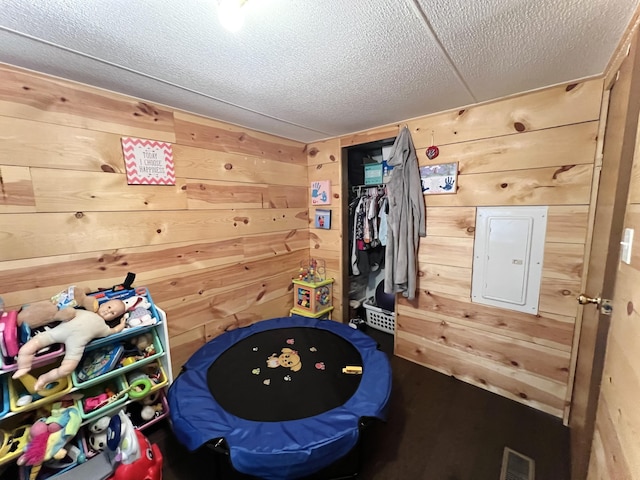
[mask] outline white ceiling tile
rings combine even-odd
[[[141,76],[121,69],[115,70],[109,66],[94,60],[57,49],[52,49],[40,43],[31,44],[32,40],[9,34],[0,29],[0,44],[11,52],[30,51],[29,57],[14,55],[4,56],[2,62],[64,78],[72,78],[78,82],[122,93],[157,104],[178,107],[183,110],[259,131],[307,143],[317,139],[331,137],[330,133],[309,130],[249,111],[228,105],[223,102],[179,89],[156,80]]]
[[[215,0],[116,0],[88,2],[84,0],[4,0],[0,15],[0,61],[18,65],[110,89],[304,142],[345,134],[503,96],[602,73],[639,0],[481,0],[393,0],[250,0],[244,27],[232,34],[219,25]]]
[[[481,1],[451,0],[444,2],[433,0],[418,0],[430,21],[435,32],[474,95],[481,101],[602,74],[620,40],[637,4],[637,0],[485,0]]]

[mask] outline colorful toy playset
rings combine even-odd
[[[22,311],[0,311],[0,357],[3,370],[15,372],[8,382],[9,404],[10,411],[17,412],[33,408],[63,396],[74,386],[86,387],[120,373],[117,369],[133,365],[139,361],[151,361],[163,353],[162,345],[155,332],[147,331],[161,319],[145,287],[133,288],[128,284],[115,288],[88,293],[73,287],[66,290],[62,307],[68,320],[41,325],[42,320],[32,311],[28,317],[30,323],[20,321]],[[122,315],[119,321],[121,328],[109,330],[110,334],[95,338],[86,345],[73,343],[74,330],[70,328],[66,338],[53,333],[58,326],[68,326],[77,319],[81,322],[90,321],[79,318],[82,311],[94,315],[80,305],[90,306],[95,303],[97,313],[106,305],[117,305]],[[41,313],[45,312],[49,315],[49,306],[55,297],[57,303],[63,295],[58,294],[50,301],[36,302],[27,306]],[[69,348],[85,350],[81,360],[71,360],[67,358]],[[60,339],[59,343],[42,341],[41,333],[54,340]],[[69,303],[72,292],[76,293],[76,303]],[[100,313],[105,318],[98,321],[108,323],[109,314]],[[134,329],[141,332],[136,336],[131,335]],[[40,312],[37,303],[45,303]],[[38,346],[30,346],[37,339]],[[41,343],[44,347],[36,350]],[[59,312],[58,307],[50,307]]]
[[[104,290],[89,292],[72,286],[51,299],[23,306],[20,310],[4,311],[4,305],[0,297],[0,368],[4,374],[0,378],[0,418],[6,418],[0,430],[0,466],[14,461],[19,465],[20,480],[60,479],[69,478],[103,478],[111,480],[127,480],[135,478],[161,479],[162,457],[157,447],[136,430],[168,415],[168,408],[161,388],[169,382],[159,359],[165,352],[156,328],[161,319],[146,288],[130,286],[135,275],[129,274],[123,284]],[[93,322],[97,325],[107,325],[96,329],[99,334],[89,341],[73,342],[83,336],[74,334],[72,329],[63,335],[57,327],[71,325],[75,322]],[[89,443],[85,442],[85,423],[97,430]],[[104,455],[97,455],[91,445],[102,446]],[[11,413],[21,413],[20,417],[9,418]],[[92,452],[97,461],[91,463]]]
[[[293,279],[294,303],[290,313],[315,318],[323,318],[330,317],[330,313],[333,309],[332,302],[332,293],[333,279],[326,279],[325,261],[312,258],[307,262],[300,266],[298,277]]]
[[[320,259],[311,258],[307,261],[302,261],[299,270],[297,280],[308,283],[316,283],[324,281],[326,278],[326,272],[325,261]]]

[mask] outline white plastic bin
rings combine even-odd
[[[362,304],[366,311],[366,321],[367,325],[378,330],[392,334],[395,334],[395,313],[384,310],[376,306],[371,303],[373,299],[368,299]]]

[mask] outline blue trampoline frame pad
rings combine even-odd
[[[294,315],[261,321],[249,326],[226,332],[210,341],[193,354],[169,388],[168,399],[172,428],[178,439],[188,450],[194,451],[212,440],[224,439],[228,446],[231,463],[236,471],[268,480],[294,479],[313,474],[344,456],[359,442],[361,418],[376,418],[385,422],[392,384],[391,367],[387,355],[379,349],[376,341],[364,333],[338,322]],[[239,341],[259,332],[290,327],[303,327],[327,330],[343,338],[357,349],[362,358],[362,377],[355,393],[342,405],[317,415],[290,421],[272,422],[250,421],[228,413],[215,401],[207,383],[207,371],[219,356]]]

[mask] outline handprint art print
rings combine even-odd
[[[422,191],[423,195],[432,194],[437,194],[456,193],[457,189],[457,180],[458,162],[451,163],[423,166],[419,168],[420,172]]]
[[[328,179],[324,181],[315,181],[311,183],[311,201],[312,205],[327,205],[331,203],[331,199],[330,195],[331,191],[331,183]]]

